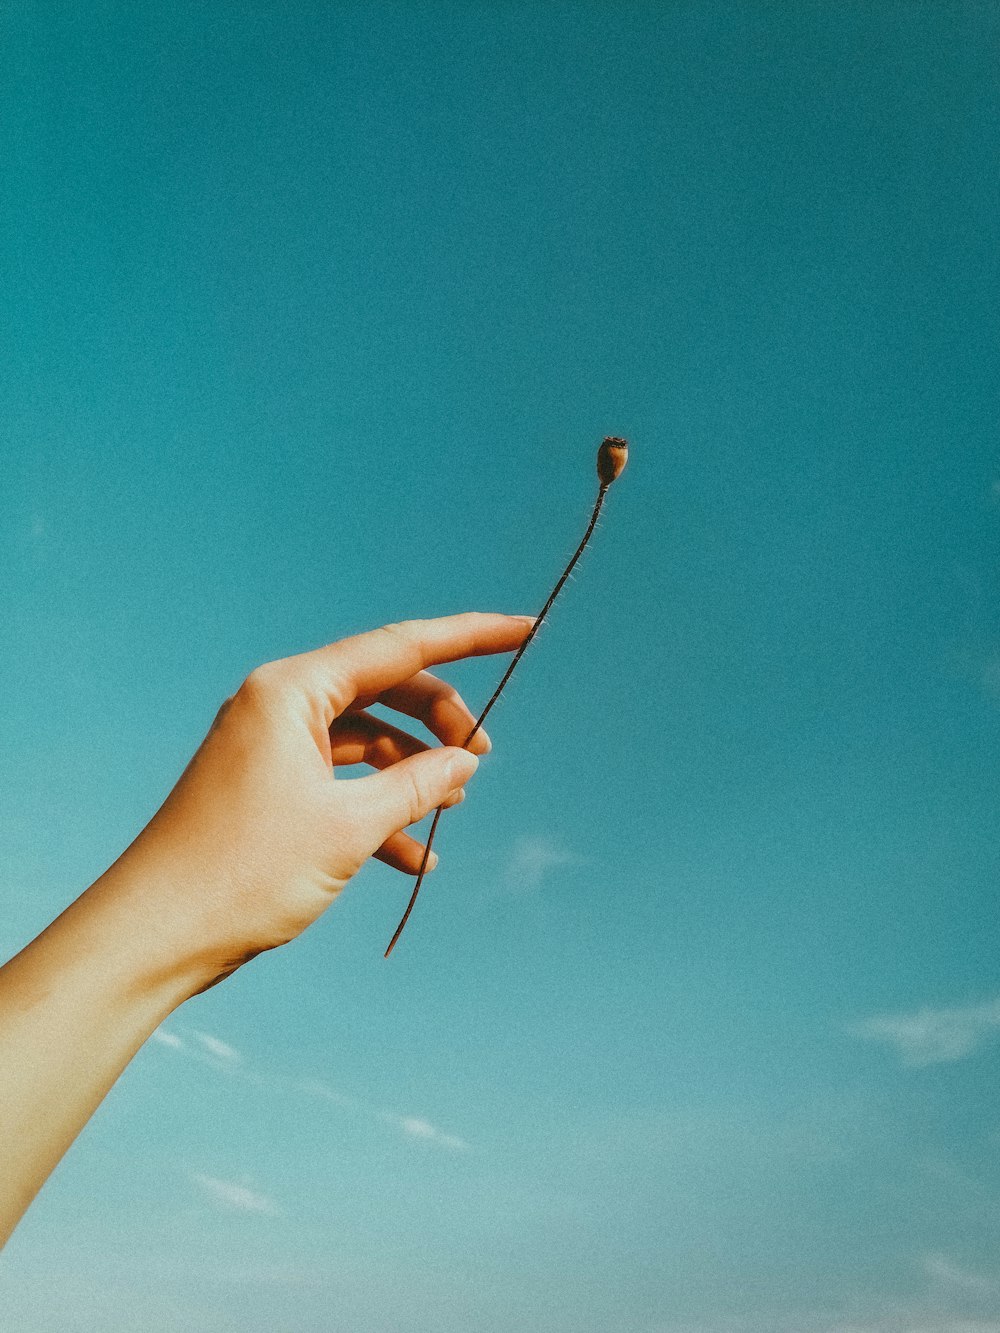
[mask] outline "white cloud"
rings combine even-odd
[[[272,1199],[240,1183],[226,1181],[200,1172],[188,1172],[189,1178],[196,1184],[216,1203],[229,1210],[275,1216],[280,1216],[280,1209]]]
[[[470,1145],[462,1138],[449,1134],[422,1118],[381,1111],[372,1105],[341,1093],[322,1080],[311,1078],[299,1078],[257,1072],[247,1066],[240,1052],[219,1038],[200,1030],[187,1030],[185,1039],[172,1032],[157,1028],[152,1035],[153,1040],[172,1049],[183,1051],[189,1057],[208,1064],[243,1083],[274,1091],[302,1095],[321,1100],[367,1119],[387,1125],[411,1139],[429,1142],[456,1152],[470,1152]],[[191,1176],[207,1189],[210,1177]],[[226,1182],[215,1182],[220,1188]]]
[[[542,836],[523,836],[516,841],[506,869],[506,882],[510,889],[537,889],[551,870],[564,866],[580,863],[581,858],[560,846],[553,838]]]
[[[976,644],[955,647],[949,655],[950,670],[954,676],[964,679],[986,698],[992,702],[1000,702],[1000,644],[994,639],[984,638]],[[974,590],[979,601],[985,596],[977,586]]]
[[[355,1100],[340,1093],[323,1082],[315,1079],[295,1080],[291,1086],[296,1090],[310,1096],[316,1097],[346,1109],[354,1109],[358,1105]]]
[[[390,1126],[412,1139],[427,1141],[458,1152],[470,1151],[470,1144],[457,1136],[446,1133],[425,1119],[412,1116],[404,1116],[388,1111],[379,1111],[370,1105],[340,1093],[323,1082],[315,1079],[302,1079],[288,1085],[295,1090],[329,1102],[346,1110],[358,1112],[363,1116]]]
[[[1000,997],[977,1005],[936,1009],[924,1007],[912,1013],[875,1016],[864,1021],[854,1029],[856,1034],[867,1039],[881,1041],[895,1048],[905,1066],[918,1067],[959,1060],[971,1054],[1000,1028]]]
[[[183,1038],[173,1031],[157,1028],[151,1035],[151,1040],[161,1045],[187,1053],[191,1057],[205,1061],[215,1067],[232,1069],[242,1064],[242,1057],[239,1051],[221,1039],[201,1030],[187,1030],[187,1039]]]
[[[210,1056],[214,1061],[224,1065],[232,1065],[240,1063],[242,1058],[239,1052],[234,1048],[220,1039],[202,1031],[193,1030],[192,1035],[201,1047],[203,1052]]]
[[[151,1034],[151,1038],[158,1043],[174,1049],[184,1049],[184,1042],[174,1033],[158,1028]]]
[[[962,1268],[941,1253],[926,1255],[922,1262],[923,1271],[937,1283],[980,1295],[994,1295],[999,1289],[996,1281],[977,1273]]]
[[[378,1118],[384,1122],[395,1126],[410,1138],[431,1142],[458,1152],[468,1152],[471,1146],[464,1140],[458,1137],[444,1132],[424,1119],[416,1117],[400,1116],[390,1112],[380,1112]]]
[[[431,1138],[436,1137],[435,1128],[427,1122],[418,1118],[404,1117],[400,1119],[400,1127],[408,1134],[414,1137]]]

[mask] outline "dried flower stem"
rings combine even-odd
[[[491,697],[463,743],[462,748],[467,748],[500,697],[514,670],[534,637],[584,551],[596,526],[609,485],[623,470],[627,456],[627,443],[623,440],[608,436],[602,444],[598,459],[599,490],[589,523],[583,538],[558,580],[523,642],[518,649]],[[388,958],[395,946],[413,909],[423,881],[436,830],[444,805],[436,809],[428,835],[416,883],[405,911],[383,956]]]

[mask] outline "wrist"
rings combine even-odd
[[[119,1001],[156,1017],[155,1026],[187,999],[218,981],[221,970],[202,943],[205,935],[176,891],[176,881],[126,853],[73,903],[51,929],[64,927],[68,947],[97,971],[102,992],[117,997]]]

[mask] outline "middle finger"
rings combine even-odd
[[[427,670],[423,670],[398,685],[388,688],[375,697],[366,697],[364,703],[378,702],[418,720],[444,744],[462,746],[477,721],[456,689]],[[468,747],[471,753],[481,756],[491,751],[491,743],[484,730],[478,730]]]
[[[365,763],[376,769],[384,769],[401,760],[431,749],[428,744],[381,719],[362,711],[348,711],[330,725],[331,762],[334,767]],[[448,806],[459,803],[453,795],[444,804]]]

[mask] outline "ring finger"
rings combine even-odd
[[[430,749],[429,745],[385,721],[363,711],[349,711],[336,720],[330,727],[331,757],[333,766],[348,766],[364,763],[376,769],[384,769],[401,760]],[[464,800],[464,790],[459,789],[443,803],[447,809]],[[423,846],[407,835],[399,835],[418,846]],[[413,859],[408,851],[404,858],[407,862]]]

